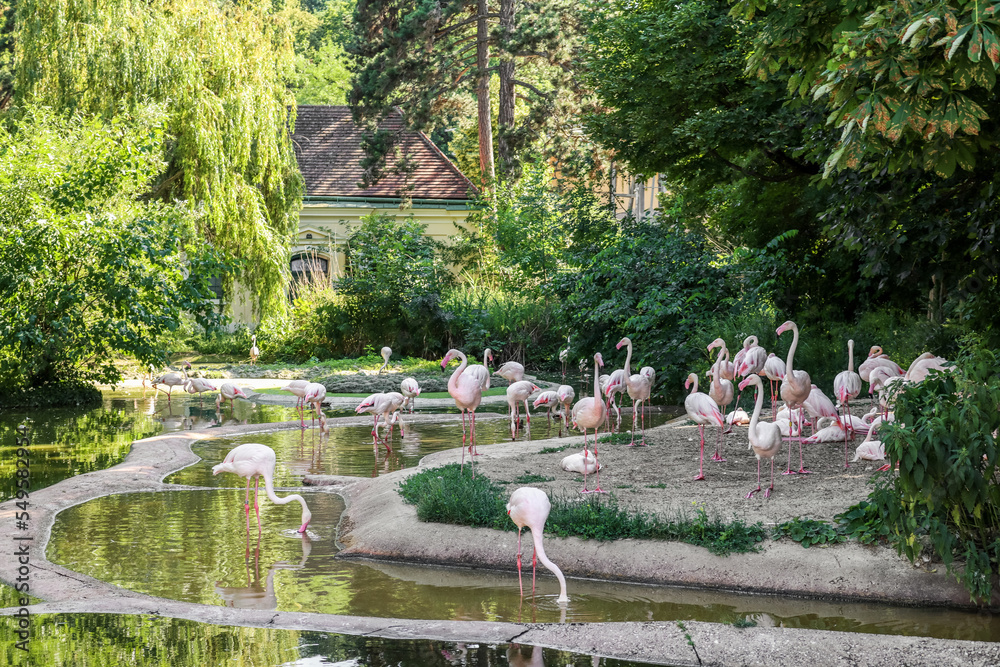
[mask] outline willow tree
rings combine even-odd
[[[245,0],[235,3],[199,0],[18,0],[14,17],[12,95],[13,109],[24,103],[48,106],[60,111],[107,117],[134,110],[152,101],[166,104],[165,170],[147,195],[153,199],[182,200],[201,210],[199,232],[210,243],[243,265],[237,279],[251,290],[257,311],[264,315],[282,311],[288,245],[297,222],[302,187],[289,136],[294,120],[295,103],[283,82],[293,66],[294,55],[289,33],[280,14],[274,14],[269,1]]]

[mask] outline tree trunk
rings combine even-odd
[[[488,6],[487,0],[478,0],[477,7],[478,14],[477,27],[477,88],[480,165],[483,184],[486,189],[491,189],[495,180],[495,173],[492,138],[491,105],[489,83],[489,37],[487,20]]]
[[[509,142],[509,132],[513,130],[515,121],[514,111],[515,99],[514,91],[515,61],[512,55],[506,49],[514,32],[515,0],[501,0],[499,17],[503,42],[499,66],[499,104],[498,123],[499,127],[498,142],[499,169],[502,175],[510,176],[514,166],[512,153]]]

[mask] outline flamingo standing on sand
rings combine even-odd
[[[491,374],[489,368],[489,364],[494,360],[491,348],[486,348],[484,352],[482,365],[474,364],[467,367],[463,374],[474,376],[479,380],[482,390],[485,391],[490,388],[490,378]]]
[[[524,379],[525,369],[523,365],[514,361],[508,361],[499,367],[493,374],[497,374],[506,379],[511,383],[517,382]]]
[[[628,446],[635,446],[634,437],[637,415],[637,411],[641,412],[642,437],[639,446],[646,446],[644,435],[644,417],[645,407],[651,394],[652,385],[650,378],[640,373],[630,375],[630,364],[632,353],[632,341],[624,336],[617,344],[616,349],[620,349],[623,345],[627,346],[627,353],[624,370],[624,375],[627,392],[633,400],[633,417],[632,440]]]
[[[732,382],[721,377],[721,367],[728,359],[729,353],[723,338],[716,338],[707,348],[709,352],[716,347],[721,347],[718,357],[711,370],[711,380],[708,395],[720,409],[721,413],[726,414],[728,405],[733,401],[734,389]],[[716,450],[712,457],[713,461],[722,462],[726,461],[719,453],[724,444],[724,435],[728,432],[725,428],[721,428],[718,436]]]
[[[779,383],[784,379],[786,371],[785,362],[774,353],[770,353],[765,361],[764,367],[762,371],[770,382],[772,415],[776,410],[776,406]]]
[[[252,337],[252,343],[249,354],[250,360],[251,365],[255,364],[256,360],[258,359],[260,354],[260,350],[257,345],[255,333]]]
[[[572,411],[573,425],[584,430],[584,451],[587,452],[587,429],[594,429],[594,459],[598,458],[597,443],[597,429],[606,422],[608,412],[604,402],[600,397],[599,377],[600,369],[604,364],[602,356],[599,352],[594,355],[595,366],[594,375],[593,396],[583,398],[574,405]],[[587,489],[587,473],[584,474],[584,487],[580,493],[606,493],[600,488],[599,479],[599,466],[596,474],[597,482],[596,488],[592,491]]]
[[[852,338],[848,340],[848,352],[849,358],[848,369],[837,374],[834,380],[834,394],[839,402],[844,408],[845,414],[848,419],[844,433],[845,441],[845,468],[848,467],[847,450],[849,435],[853,430],[850,419],[851,415],[849,401],[857,397],[860,393],[862,386],[862,381],[860,375],[854,371],[854,361],[853,354],[854,342]]]
[[[838,411],[832,400],[828,397],[814,384],[812,384],[810,393],[804,403],[805,410],[809,413],[813,423],[812,432],[814,435],[818,426],[819,420],[825,418],[833,420],[839,426],[843,426],[844,422],[842,421]],[[845,468],[848,467],[847,450],[848,446],[847,433],[846,428],[843,432],[845,438],[844,442],[845,452]]]
[[[419,396],[421,391],[418,383],[415,378],[410,377],[404,379],[401,383],[401,392],[405,399],[404,406],[408,404],[410,413],[412,414],[414,409],[415,398]]]
[[[245,503],[247,529],[249,533],[249,491],[251,477],[255,483],[255,497],[254,508],[256,513],[259,533],[261,529],[258,499],[260,476],[264,477],[266,495],[273,503],[281,505],[297,500],[302,506],[302,524],[297,532],[304,533],[311,518],[311,514],[304,499],[300,495],[294,494],[281,498],[275,495],[273,488],[273,479],[276,462],[275,452],[268,446],[257,443],[246,443],[236,447],[229,452],[223,462],[213,467],[213,476],[223,472],[234,473],[247,479],[247,493]]]
[[[532,487],[522,487],[515,490],[506,506],[508,515],[518,528],[518,543],[517,562],[521,595],[523,598],[523,587],[521,575],[521,530],[525,527],[530,529],[534,546],[533,559],[533,571],[532,594],[535,590],[535,576],[538,560],[557,577],[560,587],[560,594],[556,602],[562,604],[568,602],[565,579],[560,569],[546,557],[543,545],[543,537],[544,525],[551,509],[551,505],[547,495],[539,489]],[[598,398],[595,402],[604,405]]]
[[[769,488],[763,494],[768,499],[774,487],[774,458],[780,450],[782,435],[777,424],[758,421],[763,403],[763,384],[758,374],[751,374],[739,384],[741,390],[752,384],[756,386],[756,399],[754,411],[751,417],[749,427],[749,443],[756,455],[758,466],[758,487],[746,494],[745,499],[752,498],[755,493],[761,491],[760,476],[760,463],[762,458],[770,459],[771,467],[771,482]]]
[[[219,390],[219,395],[216,402],[217,409],[221,408],[221,404],[226,400],[230,401],[231,413],[233,412],[235,398],[247,398],[243,391],[233,383],[226,382],[222,384]]]
[[[383,365],[378,369],[378,373],[381,374],[383,370],[387,368],[392,354],[392,350],[389,346],[384,346],[381,350],[381,356],[384,361]]]
[[[462,469],[464,470],[464,464],[466,437],[466,412],[470,417],[469,442],[470,462],[473,479],[475,475],[474,463],[475,425],[475,411],[482,399],[482,389],[477,378],[463,375],[464,371],[468,365],[467,357],[457,349],[451,349],[446,354],[441,363],[442,368],[446,367],[449,362],[456,357],[460,359],[460,364],[449,378],[448,385],[448,391],[454,400],[462,415],[463,429]]]
[[[802,408],[812,389],[812,384],[809,374],[801,370],[794,370],[793,359],[799,340],[799,329],[793,321],[788,320],[776,329],[777,336],[790,329],[793,331],[793,340],[788,352],[786,362],[786,374],[780,386],[780,395],[790,409]],[[807,474],[811,471],[804,469],[801,438],[802,430],[801,411],[799,415],[798,437],[800,448],[800,468],[797,472],[801,474]],[[789,452],[787,470],[782,474],[796,474],[790,467],[791,446]]]
[[[703,472],[704,426],[713,424],[718,425],[720,429],[723,428],[724,418],[718,406],[708,395],[698,391],[698,376],[694,373],[690,373],[685,383],[685,390],[693,385],[691,392],[685,399],[685,407],[688,417],[698,425],[700,437],[700,450],[699,473],[693,480],[705,480]]]

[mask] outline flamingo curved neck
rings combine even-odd
[[[560,587],[560,594],[556,602],[568,602],[565,578],[559,567],[549,560],[546,556],[542,542],[542,531],[536,532],[535,530],[531,530],[534,547],[534,552],[537,559],[539,561],[557,577]]]
[[[762,384],[755,382],[750,383],[755,385],[756,393],[756,401],[754,410],[749,423],[749,440],[752,446],[757,444],[756,429],[758,424],[760,412],[761,412],[763,403],[763,397]]]
[[[273,503],[281,505],[289,503],[293,501],[298,501],[302,507],[302,527],[299,532],[304,532],[304,529],[311,519],[311,513],[304,499],[299,494],[291,494],[282,498],[278,497],[275,493],[273,487],[273,483],[270,475],[264,475],[266,494]]]
[[[793,380],[793,357],[796,350],[799,339],[799,331],[797,325],[793,323],[791,328],[793,332],[793,340],[788,353],[786,363],[786,375]]]
[[[693,385],[692,389],[690,393],[693,394],[698,392],[698,376],[695,374],[690,374],[689,379],[693,379]]]
[[[632,344],[630,339],[627,344],[627,354],[625,363],[624,368],[625,377],[629,378],[631,374],[630,371],[630,364],[632,353]]]
[[[461,362],[449,379],[448,383],[449,391],[457,388],[458,380],[468,365],[468,361],[466,355],[461,352],[457,352],[457,356]]]

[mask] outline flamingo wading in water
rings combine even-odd
[[[276,455],[270,447],[257,443],[247,443],[238,446],[230,451],[223,462],[213,467],[213,476],[223,472],[234,473],[247,479],[247,493],[245,503],[247,530],[249,532],[249,492],[251,477],[255,482],[255,499],[254,506],[257,518],[259,533],[261,528],[258,498],[260,476],[264,477],[266,495],[273,503],[281,505],[297,500],[302,506],[301,526],[297,532],[304,533],[311,518],[311,514],[305,501],[300,495],[294,494],[281,498],[274,494],[273,479],[276,462]]]
[[[450,349],[446,354],[441,363],[443,370],[453,358],[460,358],[460,364],[449,378],[448,385],[448,391],[454,400],[462,415],[463,429],[462,469],[464,470],[464,464],[466,440],[466,412],[470,416],[469,442],[470,464],[472,468],[472,476],[475,477],[474,461],[475,429],[475,411],[482,399],[482,391],[479,381],[476,377],[463,375],[468,363],[466,355],[456,349]]]
[[[514,491],[506,507],[508,515],[518,528],[518,543],[517,562],[521,595],[523,598],[523,585],[521,575],[521,531],[525,527],[530,529],[534,546],[532,562],[533,570],[532,594],[535,590],[535,572],[538,560],[557,577],[560,587],[560,594],[556,602],[562,604],[568,602],[565,579],[560,569],[546,557],[543,545],[543,537],[544,525],[550,512],[551,506],[548,496],[542,490],[532,487],[521,487]],[[596,399],[598,403],[603,404],[600,400]]]

